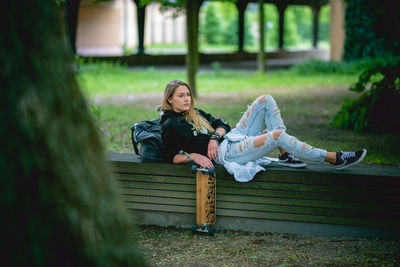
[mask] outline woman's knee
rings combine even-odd
[[[259,104],[266,103],[267,101],[267,97],[271,95],[262,95],[257,98],[257,103]]]
[[[274,130],[273,133],[273,139],[276,141],[279,139],[283,131],[281,130]]]
[[[269,95],[261,95],[256,99],[248,109],[245,114],[246,114],[246,117],[250,117],[252,111],[256,109],[256,107],[260,107],[260,106],[264,105],[266,106],[268,98],[270,97],[273,98]],[[246,127],[244,124],[243,126],[246,128]]]
[[[255,136],[254,143],[254,147],[256,148],[260,147],[264,145],[268,137],[268,133],[264,134],[262,134],[256,137]]]

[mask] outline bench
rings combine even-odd
[[[302,234],[325,236],[372,237],[400,239],[400,167],[368,166],[359,165],[338,172],[326,164],[310,164],[304,169],[292,169],[274,164],[266,166],[266,171],[258,173],[253,180],[247,183],[236,182],[233,177],[221,166],[216,166],[217,184],[217,230],[238,230],[245,231]],[[136,223],[146,225],[171,226],[189,228],[195,224],[196,202],[196,191],[195,176],[187,165],[158,163],[141,163],[138,156],[131,154],[109,153],[107,158],[111,165],[121,195],[127,208],[133,211]]]

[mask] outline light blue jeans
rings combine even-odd
[[[271,95],[263,95],[256,99],[243,115],[241,119],[233,130],[242,135],[246,136],[243,140],[235,142],[231,141],[228,142],[227,149],[225,156],[225,161],[235,162],[244,164],[250,161],[254,161],[266,155],[276,149],[280,148],[293,153],[298,157],[305,160],[319,162],[323,162],[327,154],[326,150],[313,147],[286,133],[286,128],[280,115],[280,111],[274,99]],[[255,137],[261,134],[266,134],[266,138],[265,142],[257,147],[254,144]],[[276,140],[272,137],[275,130],[281,130],[282,132]]]

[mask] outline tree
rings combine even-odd
[[[284,45],[288,47],[292,47],[296,46],[299,42],[300,41],[300,37],[298,33],[298,27],[295,20],[295,15],[292,11],[290,7],[286,9],[285,15],[285,19],[284,36],[285,36],[284,41]]]
[[[205,9],[204,24],[202,28],[202,33],[207,43],[212,44],[216,44],[221,43],[222,37],[221,27],[219,22],[220,20],[217,15],[215,11],[215,7],[212,3],[208,3]]]
[[[385,0],[381,1],[367,0],[348,0],[347,5],[345,19],[346,30],[345,49],[345,59],[350,60],[368,57],[396,56],[400,54],[400,12],[397,1]]]
[[[227,25],[223,33],[224,41],[226,44],[230,44],[234,45],[238,44],[238,16],[234,16],[233,18],[229,20]],[[255,43],[255,39],[252,33],[251,32],[251,21],[250,21],[248,16],[245,15],[244,20],[244,45],[248,45],[250,46],[254,44]]]
[[[296,30],[302,42],[307,42],[311,43],[312,35],[312,17],[311,8],[308,6],[288,6],[290,7],[286,10],[293,14],[292,18],[294,21],[295,26],[296,24]]]
[[[88,110],[86,102],[78,86],[72,67],[72,54],[67,52],[65,40],[61,30],[59,13],[54,2],[45,0],[5,1],[0,13],[4,21],[1,25],[0,47],[1,63],[0,72],[2,84],[0,92],[0,116],[1,120],[0,129],[1,145],[0,162],[1,178],[0,182],[1,208],[6,217],[2,229],[0,253],[0,262],[2,266],[38,265],[43,266],[135,266],[144,264],[137,247],[132,239],[133,232],[132,223],[118,195],[105,160],[101,142]]]
[[[353,85],[349,90],[363,94],[358,99],[352,100],[345,100],[344,104],[340,111],[333,117],[331,123],[335,126],[352,129],[361,132],[370,132],[393,133],[400,134],[400,68],[400,57],[395,57],[377,64],[376,66],[363,72],[360,76],[358,82]]]

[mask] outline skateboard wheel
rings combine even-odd
[[[196,165],[192,165],[191,167],[191,171],[192,173],[196,173],[197,171],[198,166]]]
[[[192,226],[191,231],[193,232],[191,233],[196,233],[199,228],[198,226]]]
[[[212,228],[212,227],[208,229],[208,235],[210,236],[214,236],[215,230],[215,228]]]
[[[208,172],[210,175],[214,175],[215,173],[215,169],[213,165],[212,167],[208,168]]]

